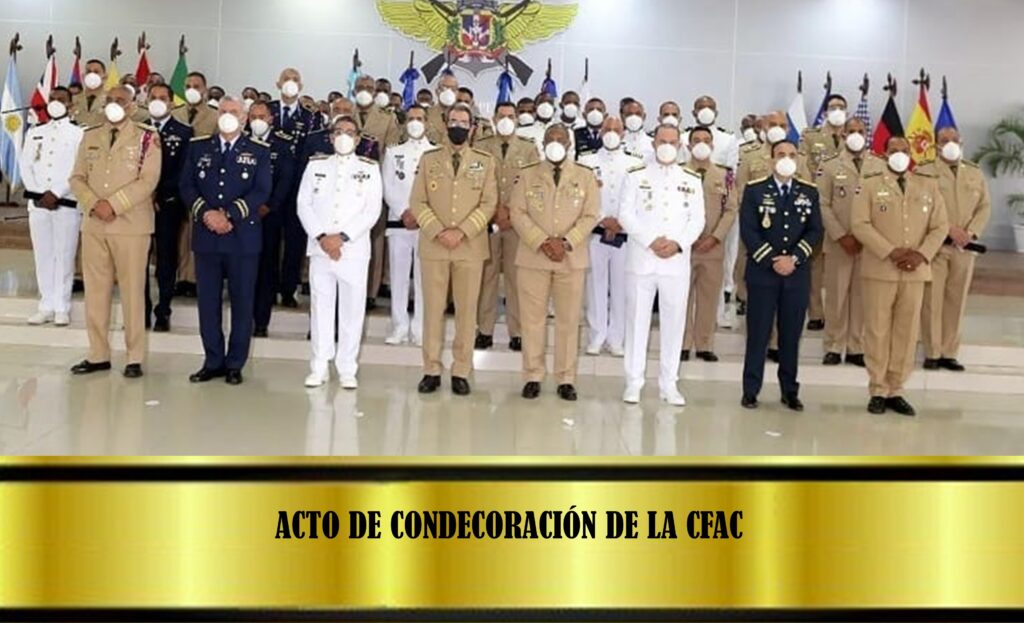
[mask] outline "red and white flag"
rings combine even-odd
[[[30,102],[29,121],[32,124],[39,124],[47,122],[49,119],[46,110],[51,90],[55,88],[58,84],[56,60],[56,54],[51,54],[48,58],[46,66],[38,84],[33,91]]]

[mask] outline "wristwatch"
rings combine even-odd
[[[318,243],[319,242],[328,234],[324,233],[321,233],[315,237],[315,239]]]

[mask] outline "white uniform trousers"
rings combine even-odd
[[[624,351],[624,370],[627,384],[643,386],[645,376],[648,346],[654,298],[658,294],[659,306],[660,356],[659,387],[662,391],[676,389],[685,326],[690,277],[690,269],[688,260],[685,270],[676,275],[641,275],[627,273],[626,327]]]
[[[36,277],[40,298],[38,310],[45,313],[70,313],[72,290],[75,268],[75,256],[78,247],[81,213],[78,209],[63,207],[52,210],[37,208],[30,204],[29,213],[30,236],[34,255]]]
[[[418,244],[419,234],[418,230],[406,230],[388,229],[387,234],[389,269],[389,279],[391,295],[391,318],[393,335],[410,336],[413,342],[418,344],[422,342],[422,279],[418,254]],[[411,318],[408,310],[410,273],[413,277],[414,311]]]
[[[616,349],[623,347],[626,303],[625,263],[626,257],[626,247],[616,248],[610,245],[601,243],[599,235],[590,235],[590,267],[587,273],[586,290],[587,301],[586,310],[586,317],[588,325],[588,345],[602,346],[607,344],[609,348]]]
[[[368,269],[369,258],[332,260],[322,256],[311,256],[309,273],[311,296],[311,340],[312,354],[311,369],[314,373],[325,374],[329,361],[333,358],[340,377],[355,377],[358,366],[358,357],[366,309]],[[335,348],[334,337],[337,329],[338,343]],[[337,303],[337,317],[335,312]]]

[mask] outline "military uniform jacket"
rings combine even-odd
[[[304,229],[309,237],[307,245],[307,256],[327,257],[316,238],[320,234],[343,234],[349,239],[342,245],[342,259],[368,260],[371,254],[370,231],[379,218],[382,198],[382,185],[379,165],[372,160],[352,154],[344,156],[336,154],[331,156],[321,156],[311,159],[301,180],[297,200],[297,212]]]
[[[724,259],[724,242],[736,219],[738,202],[734,184],[734,177],[732,171],[718,164],[710,163],[706,170],[695,169],[702,177],[702,184],[705,210],[704,226],[701,236],[713,236],[719,243],[710,251],[700,254],[694,254],[693,259],[716,260]]]
[[[91,93],[84,90],[78,94],[73,96],[70,111],[71,118],[81,126],[86,127],[102,125],[106,120],[104,110],[106,102],[106,90],[102,87],[96,91]]]
[[[664,165],[651,159],[643,166],[632,169],[626,177],[619,219],[629,237],[626,261],[626,271],[639,275],[680,275],[690,267],[690,249],[704,228],[705,218],[704,195],[700,177],[697,173],[678,164]],[[677,243],[682,252],[668,258],[660,258],[648,247],[661,236]]]
[[[158,126],[156,121],[152,123],[152,127],[158,127],[162,148],[162,156],[160,180],[156,192],[156,199],[158,203],[165,203],[178,200],[178,196],[181,173],[185,163],[190,142],[193,136],[193,129],[186,124],[179,121],[172,116],[168,116],[162,124]]]
[[[576,159],[580,159],[585,155],[596,153],[604,146],[600,134],[600,127],[592,127],[586,124],[582,127],[578,127],[573,130],[573,141],[575,148]]]
[[[774,284],[780,279],[787,279],[809,271],[809,261],[813,247],[822,239],[823,231],[818,191],[815,186],[798,178],[792,178],[788,197],[783,201],[773,175],[766,178],[750,182],[744,192],[740,210],[740,236],[749,254],[745,277],[749,283]],[[788,277],[778,276],[773,267],[773,258],[780,255],[794,255],[798,262],[795,272]]]
[[[281,212],[289,205],[292,191],[295,185],[295,147],[293,137],[282,130],[276,129],[269,132],[265,140],[251,138],[255,142],[267,146],[270,153],[272,188],[270,197],[265,204],[273,211]]]
[[[861,188],[852,205],[851,226],[852,232],[865,247],[866,253],[862,254],[861,271],[863,277],[885,281],[931,281],[930,262],[942,245],[948,233],[949,223],[946,208],[939,187],[937,176],[932,166],[924,164],[905,174],[906,192],[900,190],[898,176],[886,167],[884,171],[863,175]],[[900,270],[888,257],[895,248],[908,248],[920,252],[929,263],[923,263],[911,274]]]
[[[943,161],[937,161],[934,166],[938,176],[940,192],[944,200],[950,225],[960,227],[967,230],[976,238],[983,232],[991,215],[991,205],[989,192],[982,172],[976,163],[961,159],[956,174],[951,166]]]
[[[834,129],[826,122],[820,127],[811,127],[804,130],[799,146],[799,153],[806,159],[808,171],[816,173],[824,161],[833,158],[842,152],[846,152],[842,128]]]
[[[300,103],[296,102],[293,111],[289,111],[287,105],[282,110],[283,104],[279,99],[270,103],[271,112],[273,116],[275,128],[282,130],[292,136],[295,144],[300,145],[309,133],[323,128],[323,116],[318,112],[311,111],[303,107]]]
[[[768,144],[755,141],[743,146],[740,150],[736,176],[736,185],[737,191],[741,198],[746,186],[750,181],[762,179],[771,176],[773,163],[770,154],[770,148]]]
[[[826,232],[826,253],[835,250],[839,239],[851,233],[850,222],[851,208],[860,186],[862,174],[879,173],[885,169],[886,161],[865,149],[862,153],[862,162],[860,172],[856,167],[854,155],[844,148],[841,153],[823,162],[817,173],[817,184],[819,191],[823,224]]]
[[[20,155],[19,166],[26,195],[34,204],[37,198],[48,191],[67,201],[60,204],[64,207],[76,207],[69,181],[75,162],[79,146],[83,136],[83,129],[66,118],[52,121],[31,128],[26,132],[22,151]]]
[[[635,132],[626,130],[623,139],[622,144],[627,151],[640,157],[646,160],[650,159],[654,154],[653,139],[647,133],[642,130]]]
[[[383,180],[383,198],[388,207],[388,229],[398,228],[405,229],[401,222],[401,216],[410,207],[410,198],[418,166],[423,154],[435,147],[425,138],[411,139],[389,149],[384,156],[381,166],[381,172]]]
[[[393,113],[383,109],[372,103],[366,110],[357,109],[354,115],[358,129],[362,137],[377,143],[380,154],[384,153],[387,148],[398,143],[400,139],[400,133],[396,118]],[[365,122],[362,120],[365,114]]]
[[[589,267],[589,246],[586,242],[600,215],[600,189],[593,171],[587,167],[567,159],[563,161],[559,185],[555,186],[552,163],[546,161],[527,166],[522,170],[513,190],[510,201],[511,221],[521,240],[514,260],[517,267],[557,271],[581,270]],[[571,246],[562,262],[553,262],[539,249],[547,238],[565,239]]]
[[[713,150],[710,159],[712,163],[735,171],[739,162],[739,142],[733,133],[719,126],[710,126],[713,142]],[[689,134],[696,127],[688,127],[682,132],[681,141],[683,145],[689,145]]]
[[[452,166],[453,148],[445,145],[426,152],[421,157],[410,198],[410,207],[420,227],[419,252],[423,260],[487,260],[490,254],[488,237],[483,235],[495,211],[498,197],[496,163],[487,152],[464,146],[461,151],[461,161],[457,173]],[[449,250],[434,239],[446,228],[458,228],[465,234],[465,238],[454,250]]]
[[[643,165],[643,160],[626,152],[621,148],[610,151],[602,148],[598,152],[585,155],[579,159],[580,164],[590,167],[593,171],[597,179],[601,195],[599,221],[607,217],[612,217],[618,219],[625,181],[629,170]]]
[[[82,232],[106,235],[148,235],[154,232],[154,213],[153,196],[159,180],[162,159],[159,135],[152,128],[124,120],[119,127],[115,141],[111,144],[113,126],[108,123],[90,128],[84,132],[69,181],[72,193],[77,197],[83,215]],[[112,222],[106,223],[88,214],[100,199],[108,200],[117,216]]]
[[[172,111],[172,116],[182,123],[190,126],[193,130],[194,136],[209,136],[218,132],[218,121],[219,115],[218,110],[211,107],[206,102],[201,102],[193,106],[187,104],[176,107]],[[191,110],[195,111],[193,119],[189,120]]]
[[[193,139],[190,146],[180,185],[180,194],[194,221],[192,245],[194,253],[220,253],[259,254],[262,242],[261,222],[257,213],[258,208],[269,200],[272,188],[272,179],[269,148],[265,144],[256,142],[244,135],[239,135],[229,153],[222,153],[220,135]],[[223,209],[234,227],[228,234],[220,235],[209,230],[201,221],[205,211]]]
[[[502,156],[502,137],[492,135],[478,141],[474,144],[476,148],[491,154],[497,164],[499,206],[508,206],[513,188],[519,176],[521,168],[539,161],[538,153],[532,141],[513,134],[509,137],[507,152]]]

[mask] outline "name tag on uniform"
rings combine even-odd
[[[479,161],[475,161],[470,163],[468,169],[469,172],[482,172],[485,168],[484,162]]]
[[[238,155],[236,159],[236,163],[242,165],[255,166],[257,163],[255,155],[249,152],[243,152]]]
[[[357,182],[361,183],[369,179],[370,177],[368,173],[362,171],[352,174],[351,178]]]

